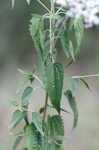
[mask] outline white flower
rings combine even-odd
[[[79,18],[82,17],[84,18],[84,22],[86,27],[92,27],[94,25],[99,25],[99,0],[56,0],[56,4],[57,3],[64,6],[65,7],[69,9],[66,11],[66,15],[69,17]]]

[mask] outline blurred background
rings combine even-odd
[[[33,43],[29,34],[28,27],[32,13],[35,12],[43,13],[44,10],[37,4],[35,0],[33,0],[29,8],[24,0],[16,0],[15,7],[14,9],[11,9],[11,0],[0,0],[0,150],[10,150],[13,142],[14,137],[10,135],[10,124],[12,108],[9,101],[16,96],[16,90],[18,86],[20,79],[22,79],[22,75],[17,71],[17,68],[21,68],[27,70],[31,70],[34,64],[37,64],[37,58],[36,53],[34,48],[33,50]],[[99,150],[99,79],[97,78],[87,79],[92,91],[88,91],[82,84],[79,90],[79,94],[77,95],[77,99],[79,111],[79,120],[77,128],[73,137],[69,140],[64,143],[65,150],[67,149],[70,150]],[[66,71],[66,75],[75,75],[94,74],[99,73],[99,28],[95,28],[91,29],[88,29],[85,33],[84,39],[82,45],[80,59]],[[72,118],[66,114],[64,116],[65,121],[65,125],[67,136],[69,133],[69,125],[72,124]],[[64,54],[60,49],[59,54],[59,59],[65,62]],[[38,91],[38,97],[42,97],[41,96]],[[34,95],[35,99],[37,97]],[[46,5],[47,1],[45,0]]]

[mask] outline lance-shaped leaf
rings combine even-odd
[[[26,114],[26,112],[24,111],[17,110],[13,113],[11,123],[11,128],[15,128],[21,121],[22,120],[25,118]]]
[[[13,146],[13,150],[17,150],[16,149],[20,143],[23,137],[22,136],[18,136],[15,141]]]
[[[60,63],[50,63],[46,68],[46,88],[52,104],[55,109],[60,113],[60,109],[61,107],[60,108],[61,100],[62,92],[63,84],[63,80],[64,72],[63,65]]]
[[[58,143],[60,149],[60,144],[62,144],[62,140],[59,139],[58,141],[56,138],[58,136],[64,136],[64,128],[63,121],[61,117],[62,116],[56,115],[55,115],[51,117],[49,115],[48,122],[48,131],[50,132],[48,132],[51,139],[53,139],[52,144],[54,140],[55,141],[57,142],[55,143]]]
[[[83,36],[84,30],[84,26],[83,19],[81,18],[79,19],[75,19],[74,22],[74,26],[75,36],[77,43],[77,49],[76,47],[77,51],[79,51],[79,47],[80,47]]]
[[[33,15],[32,19],[31,20],[31,24],[29,29],[30,31],[30,33],[33,39],[34,39],[34,38],[37,34],[39,30],[41,18],[41,16],[37,15]]]
[[[31,124],[27,126],[26,129],[25,134],[26,132],[26,137],[28,150],[38,150],[39,149],[41,145],[40,145],[42,142],[41,138],[42,139],[40,134],[37,130],[34,124]]]
[[[44,135],[43,130],[42,124],[42,120],[40,116],[40,113],[36,112],[33,112],[32,115],[32,121],[39,132],[43,135]]]
[[[56,115],[55,115],[51,117],[49,115],[48,121],[48,125],[49,129],[50,133],[49,131],[51,137],[54,136],[64,136],[64,128],[63,121],[61,117],[62,116]]]
[[[22,104],[23,106],[27,106],[29,103],[29,102],[33,89],[32,87],[27,87],[24,91],[22,97]]]
[[[74,129],[77,125],[78,119],[78,111],[76,101],[75,102],[75,97],[73,95],[71,90],[67,90],[64,94],[67,98],[70,106],[74,114],[74,118],[73,127]]]

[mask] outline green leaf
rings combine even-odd
[[[68,31],[64,31],[63,33],[62,31],[61,37],[61,41],[65,55],[67,56],[68,59],[70,55],[69,49],[70,51],[70,47],[69,36],[69,32]]]
[[[61,117],[62,116],[56,115],[55,115],[51,117],[49,115],[48,122],[49,132],[51,137],[58,136],[64,136],[64,128],[63,121]]]
[[[28,78],[26,77],[24,77],[19,83],[19,88],[18,88],[16,93],[18,93],[23,89],[24,85],[28,82]]]
[[[78,89],[79,79],[72,79],[71,82],[71,89],[74,96],[75,96],[76,93]]]
[[[75,99],[75,97],[73,97],[72,92],[71,90],[67,90],[64,94],[67,98],[70,106],[74,114],[74,118],[73,127],[74,129],[77,125],[78,119],[78,112],[77,105]]]
[[[11,100],[10,103],[11,104],[14,106],[18,106],[19,104],[17,100]]]
[[[16,150],[17,147],[20,143],[23,137],[22,136],[18,136],[15,141],[13,146],[13,150]]]
[[[40,113],[36,112],[33,112],[32,115],[32,121],[39,132],[43,135],[44,135],[43,130],[42,124],[42,120],[40,116]]]
[[[76,19],[75,18],[74,23],[75,37],[77,42],[77,51],[78,51],[81,44],[81,43],[83,36],[84,30],[84,26],[83,19],[81,17],[80,19]]]
[[[27,4],[30,5],[31,0],[26,0]]]
[[[24,120],[25,115],[26,117],[26,112],[24,111],[17,110],[13,113],[11,123],[11,128],[15,128],[20,122],[23,118]]]
[[[38,132],[34,124],[31,124],[27,126],[26,129],[25,134],[26,132],[26,137],[28,150],[40,150],[38,149],[42,146],[41,145],[42,142],[40,133]]]
[[[37,51],[37,53],[42,63],[44,64],[48,61],[48,57],[49,49],[46,45],[46,40],[45,42],[46,37],[46,33],[44,29],[44,19],[42,19],[42,16],[38,15],[33,15],[31,22],[30,29],[30,33],[34,42],[35,47]]]
[[[64,72],[63,65],[60,63],[50,63],[46,68],[46,75],[45,73],[46,77],[46,82],[45,80],[46,84],[46,88],[52,104],[54,108],[58,111],[59,114],[60,112],[60,106],[62,93],[63,85]]]
[[[30,33],[33,39],[34,39],[34,38],[37,34],[39,30],[40,25],[41,17],[40,15],[33,14],[31,21],[31,24],[29,29],[30,31]]]
[[[26,106],[30,103],[29,102],[33,89],[32,87],[27,87],[24,91],[22,97],[22,105]]]

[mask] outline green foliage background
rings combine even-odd
[[[0,91],[1,89],[0,96],[0,124],[1,122],[0,129],[0,150],[10,150],[12,145],[10,138],[13,138],[9,134],[9,129],[10,115],[11,109],[9,103],[9,99],[14,96],[15,91],[18,86],[18,82],[21,77],[17,71],[17,68],[23,68],[30,69],[33,64],[37,62],[35,50],[33,48],[33,44],[30,36],[28,30],[28,24],[31,17],[32,9],[35,12],[39,10],[39,14],[43,13],[43,8],[42,10],[38,4],[37,6],[36,0],[32,1],[32,6],[29,8],[24,0],[17,0],[14,11],[10,8],[10,0],[1,0],[0,3]],[[72,140],[66,142],[65,146],[70,150],[74,149],[75,150],[83,149],[92,150],[99,149],[98,142],[99,135],[98,128],[99,123],[98,119],[98,115],[99,111],[98,110],[99,106],[98,95],[98,90],[99,86],[98,85],[99,81],[95,79],[89,81],[93,90],[93,94],[87,91],[81,86],[82,92],[78,95],[79,100],[78,100],[80,111],[80,118],[77,130],[77,136],[72,138]],[[83,42],[82,47],[80,60],[78,60],[76,64],[69,69],[68,75],[78,75],[95,73],[99,72],[98,66],[99,62],[99,38],[98,36],[99,32],[99,28],[94,28],[86,31]],[[60,55],[59,59],[65,62],[66,61],[63,53],[59,44],[59,51]],[[64,116],[66,123],[65,123],[68,130],[70,122],[69,118]],[[40,97],[40,95],[37,96]],[[37,108],[37,104],[36,105]]]

